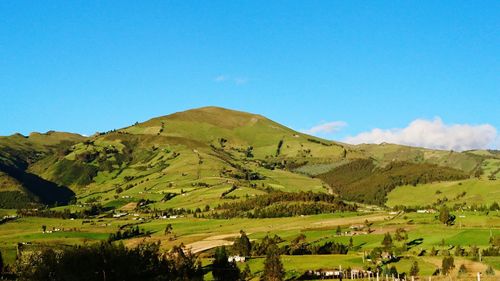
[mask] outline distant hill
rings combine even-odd
[[[66,204],[75,194],[68,188],[46,180],[35,174],[28,171],[29,167],[40,160],[50,156],[64,154],[64,149],[75,143],[82,141],[85,138],[77,134],[64,133],[51,131],[44,134],[38,133],[32,133],[27,137],[20,134],[16,134],[8,137],[0,137],[0,207],[9,208],[16,208],[31,205],[35,206],[41,204]]]
[[[67,202],[74,194],[79,202],[96,202],[116,206],[147,199],[156,202],[155,207],[176,206],[192,208],[218,203],[223,199],[231,199],[278,190],[292,192],[307,191],[336,193],[347,199],[367,203],[384,204],[388,192],[400,185],[425,183],[469,178],[483,174],[485,167],[500,159],[500,154],[494,151],[471,151],[463,153],[433,150],[389,144],[373,145],[352,145],[326,140],[300,133],[259,115],[215,107],[204,107],[155,118],[128,127],[94,135],[86,138],[75,134],[52,132],[41,134],[35,133],[27,137],[16,135],[0,138],[0,207],[8,207],[13,202],[54,204]],[[188,194],[193,198],[175,196]]]

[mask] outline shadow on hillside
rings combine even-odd
[[[3,171],[21,183],[26,190],[28,192],[32,195],[37,198],[39,202],[44,204],[51,205],[56,205],[54,204],[63,205],[68,204],[70,200],[74,198],[75,194],[72,190],[65,186],[60,186],[53,182],[44,179],[34,174],[12,167],[0,164],[0,170]]]
[[[417,246],[421,244],[422,244],[424,239],[422,238],[417,238],[419,239],[415,239],[407,243],[406,245],[411,248],[412,247]]]

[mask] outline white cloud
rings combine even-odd
[[[464,124],[445,124],[438,116],[433,120],[417,119],[413,121],[405,128],[387,129],[382,129],[376,128],[370,131],[361,133],[355,136],[351,136],[344,139],[345,142],[354,144],[367,143],[376,143],[378,144],[383,142],[422,147],[437,149],[461,151],[473,149],[482,149],[493,148],[498,140],[497,132],[496,128],[489,124],[474,125]]]
[[[334,121],[332,122],[328,122],[324,123],[314,126],[311,128],[306,130],[302,130],[304,133],[313,135],[324,134],[330,134],[336,132],[340,130],[344,127],[347,126],[347,123],[342,121]]]
[[[231,82],[237,85],[239,85],[246,84],[249,80],[248,78],[244,77],[232,77],[228,75],[221,75],[223,74],[216,76],[213,80],[218,83],[227,82]]]
[[[215,80],[213,81],[218,82],[223,82],[227,80],[228,80],[229,77],[225,75],[219,75],[213,79]]]
[[[238,85],[244,84],[248,82],[248,79],[246,78],[240,77],[236,77],[238,78],[234,78],[234,83]]]

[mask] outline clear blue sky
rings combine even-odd
[[[417,118],[432,119],[438,115],[446,124],[489,124],[500,129],[500,1],[0,1],[0,135],[52,130],[67,131],[88,134],[126,126],[134,122],[191,108],[212,105],[259,113],[295,129],[306,129],[325,122],[342,121],[348,125],[328,137],[339,139],[375,128],[403,128]]]

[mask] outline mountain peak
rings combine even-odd
[[[205,106],[207,107],[202,107],[179,112],[164,116],[154,118],[141,124],[147,126],[156,126],[160,123],[177,122],[204,123],[223,128],[230,129],[254,124],[260,121],[265,120],[272,122],[268,119],[260,115],[214,106]]]

